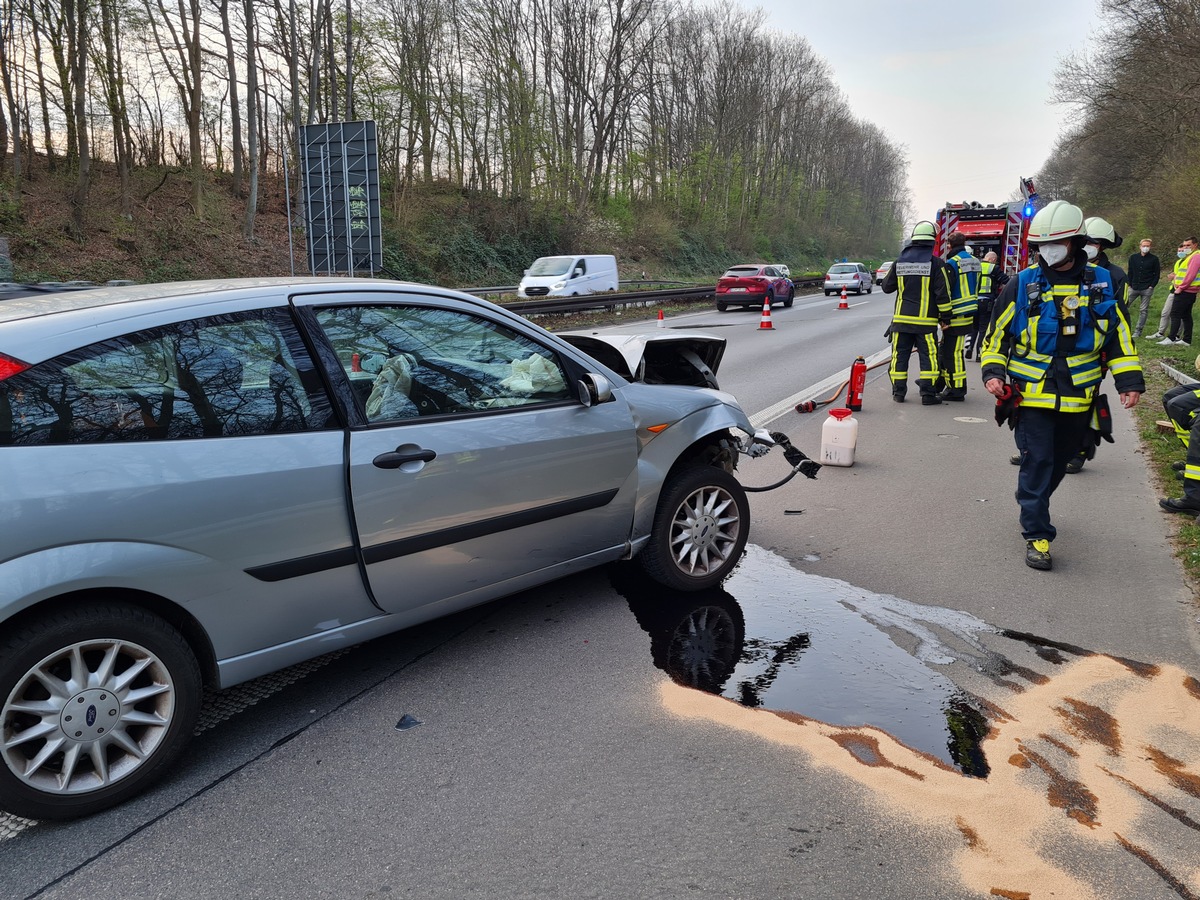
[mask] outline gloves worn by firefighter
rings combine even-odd
[[[1101,393],[1097,395],[1093,407],[1094,419],[1093,417],[1092,427],[1095,433],[1097,447],[1101,438],[1110,443],[1114,443],[1112,420],[1107,395]]]
[[[1019,408],[1024,396],[1014,384],[1004,384],[1001,395],[996,399],[995,418],[998,426],[1008,423],[1010,429],[1015,429],[1019,414]]]

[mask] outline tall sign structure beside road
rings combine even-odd
[[[382,269],[382,246],[376,128],[373,120],[309,125],[300,127],[300,142],[309,269],[315,274],[373,275]]]

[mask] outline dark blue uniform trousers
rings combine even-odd
[[[1022,455],[1016,497],[1020,510],[1020,521],[1024,539],[1028,541],[1041,539],[1054,540],[1057,531],[1050,521],[1050,497],[1065,476],[1067,463],[1078,454],[1089,429],[1091,416],[1087,413],[1068,413],[1022,406],[1015,432],[1015,442]]]
[[[1200,383],[1191,383],[1173,387],[1164,393],[1163,404],[1166,411],[1175,426],[1176,434],[1182,438],[1186,435],[1186,467],[1184,473],[1184,496],[1191,504],[1200,504]]]

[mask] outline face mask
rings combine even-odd
[[[1182,259],[1188,255],[1186,250],[1181,249],[1177,251],[1177,258]]]
[[[1097,258],[1099,251],[1098,246],[1090,244],[1085,246],[1085,253],[1089,261]]]
[[[1053,268],[1061,263],[1067,258],[1070,251],[1066,245],[1059,243],[1042,245],[1039,249],[1039,255],[1046,266]]]
[[[1141,254],[1145,255],[1149,253],[1151,248],[1148,246],[1142,246],[1140,249]]]

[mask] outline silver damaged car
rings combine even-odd
[[[749,527],[746,491],[733,474],[739,455],[763,455],[783,435],[756,432],[734,398],[713,388],[723,341],[679,340],[680,358],[661,345],[637,358],[614,350],[628,377],[514,314],[467,294],[375,279],[237,280],[119,287],[6,300],[0,313],[0,808],[33,819],[63,819],[102,810],[139,792],[168,769],[193,732],[205,686],[220,689],[325,653],[604,563],[634,556],[655,580],[677,589],[704,589],[722,580],[741,557]]]

